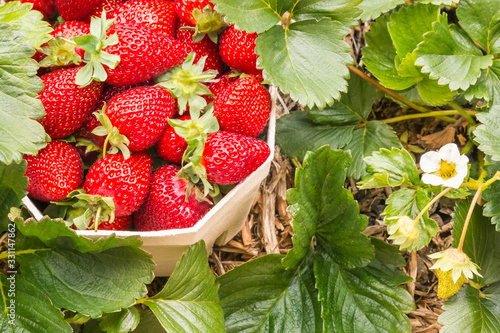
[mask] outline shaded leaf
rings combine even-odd
[[[140,321],[138,327],[132,332],[137,333],[154,333],[167,332],[163,327],[154,314],[149,308],[139,310],[140,317]],[[89,333],[94,333],[93,331]]]
[[[108,313],[104,315],[99,325],[102,330],[108,333],[127,333],[132,330],[133,331],[138,325],[140,320],[140,316],[138,310],[134,307],[130,307],[122,310],[118,312]]]
[[[276,144],[281,147],[281,152],[290,156],[291,158],[298,157],[299,161],[303,159],[307,151],[314,151],[320,147],[326,145],[330,145],[331,149],[335,149],[342,148],[351,141],[356,125],[333,126],[316,124],[309,118],[305,112],[299,111],[295,111],[277,119],[276,130]]]
[[[476,115],[477,118],[482,124],[478,126],[474,132],[475,139],[479,144],[478,148],[485,153],[491,156],[492,161],[500,161],[500,133],[498,129],[500,125],[500,104],[491,108],[489,112],[481,112]]]
[[[453,101],[454,97],[456,93],[453,91],[451,91],[448,85],[443,85],[439,84],[438,80],[434,80],[429,78],[428,74],[423,74],[422,80],[418,84],[417,86],[420,97],[426,102],[431,105],[435,105],[435,106],[447,104],[449,102]]]
[[[312,333],[322,333],[322,324],[320,308],[313,272],[312,265],[306,259],[302,265],[292,269],[286,269],[281,265],[282,255],[271,254],[246,262],[216,279],[220,284],[219,294],[224,312],[226,324],[226,332],[231,333],[266,332],[287,333],[291,332]]]
[[[487,201],[484,205],[484,209],[483,214],[488,217],[491,217],[491,223],[496,224],[496,231],[500,231],[500,182],[497,181],[489,186],[482,194],[482,198]]]
[[[481,71],[481,75],[475,85],[470,86],[468,90],[464,92],[467,100],[471,101],[474,97],[479,98],[483,98],[489,103],[486,103],[490,106],[494,104],[500,104],[500,59],[495,59],[491,67]]]
[[[215,278],[208,264],[205,243],[201,241],[188,248],[181,258],[162,291],[152,297],[146,299],[141,302],[151,309],[166,331],[171,332],[198,332],[203,333],[224,331],[224,317],[218,296],[218,287],[215,282]]]
[[[351,158],[347,153],[340,151],[332,151],[326,146],[306,155],[302,168],[297,168],[295,176],[295,187],[287,192],[287,199],[289,203],[289,210],[292,214],[293,218],[292,224],[294,232],[293,240],[294,246],[287,254],[283,261],[284,266],[290,268],[297,266],[307,255],[311,249],[314,235],[317,239],[317,243],[332,254],[339,265],[350,268],[357,266],[366,266],[374,254],[374,250],[366,236],[361,233],[367,226],[367,217],[359,213],[359,208],[351,193],[343,187],[345,179],[345,168],[351,163]]]
[[[363,21],[366,22],[372,19],[376,19],[378,17],[383,13],[387,12],[399,5],[406,2],[403,0],[364,0],[357,6],[363,10],[359,18]]]
[[[355,7],[363,1],[361,0],[344,0],[340,1],[322,0],[303,0],[295,3],[293,9],[293,18],[297,20],[314,19],[319,20],[326,17],[341,22],[344,26],[352,27],[358,25],[357,20],[362,11],[361,8]]]
[[[326,19],[319,20],[311,19],[291,23],[286,31],[280,26],[275,26],[257,36],[255,52],[260,56],[257,61],[257,66],[264,69],[264,77],[274,85],[280,87],[283,92],[289,93],[292,98],[305,106],[311,107],[315,105],[321,109],[340,97],[340,91],[347,91],[347,81],[343,78],[348,76],[348,70],[346,66],[352,63],[352,59],[349,55],[350,48],[342,39],[350,30],[337,21]]]
[[[26,163],[24,160],[18,164],[14,163],[7,165],[0,162],[0,230],[6,230],[10,221],[7,216],[11,207],[20,207],[22,198],[25,196],[25,191],[28,184],[28,178],[24,176],[26,169]]]
[[[348,170],[348,177],[352,177],[355,179],[359,179],[366,174],[366,165],[364,161],[364,158],[371,155],[375,151],[377,151],[382,148],[390,149],[394,147],[397,148],[401,148],[401,144],[398,139],[393,130],[390,126],[380,121],[369,121],[364,128],[357,129],[354,133],[352,141],[344,148],[350,150],[354,161]]]

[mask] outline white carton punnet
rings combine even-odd
[[[143,242],[142,249],[151,254],[156,265],[154,272],[156,276],[169,276],[173,271],[177,262],[189,246],[201,240],[205,241],[208,253],[211,253],[213,245],[223,245],[233,238],[242,228],[261,183],[268,175],[274,154],[276,107],[276,97],[278,93],[276,88],[271,87],[272,107],[270,118],[268,123],[267,142],[270,148],[270,154],[266,161],[255,171],[231,190],[199,221],[191,228],[141,232],[137,231],[115,231],[101,230],[97,231],[89,230],[77,230],[76,234],[93,239],[114,234],[118,237],[140,236]],[[42,215],[34,205],[27,207],[36,219]],[[26,196],[23,202],[30,200]]]

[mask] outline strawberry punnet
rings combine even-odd
[[[252,77],[241,77],[221,91],[218,94],[214,102],[214,114],[219,121],[220,129],[253,137],[257,136],[262,132],[266,125],[270,115],[272,103],[269,92],[263,87],[261,83]]]
[[[97,102],[102,91],[102,82],[93,82],[85,87],[80,87],[75,83],[75,79],[80,67],[75,68],[63,69],[43,75],[41,79],[44,84],[44,89],[39,93],[38,97],[41,101],[46,112],[45,116],[38,120],[42,125],[49,136],[54,139],[65,137],[72,133],[81,126],[92,111],[94,106]]]
[[[24,158],[27,162],[27,166],[26,175],[29,179],[27,191],[30,196],[36,199],[46,202],[64,200],[69,193],[77,189],[81,184],[83,176],[83,169],[82,162],[78,153],[75,148],[65,142],[59,141],[53,141],[48,143],[46,147],[40,150],[37,155],[33,156],[25,155]]]
[[[159,0],[136,0],[123,3],[115,8],[112,14],[115,19],[115,24],[120,23],[126,23],[143,24],[157,31],[170,38],[175,38],[177,19],[177,15],[175,11],[173,1]]]
[[[114,216],[120,216],[129,215],[139,208],[146,196],[149,185],[151,175],[152,161],[150,156],[144,151],[139,153],[134,153],[126,160],[122,154],[107,155],[96,162],[90,169],[87,175],[82,189],[89,195],[99,195],[102,197],[112,198],[114,209]]]
[[[198,201],[196,197],[195,189],[188,186],[188,180],[176,177],[180,170],[179,166],[169,165],[164,165],[157,170],[154,174],[151,181],[151,185],[144,203],[133,215],[136,228],[141,231],[148,231],[185,228],[192,227],[209,211],[212,206],[208,201]],[[191,191],[188,196],[186,201],[186,191]]]
[[[98,5],[100,0],[55,0],[59,13],[63,19],[67,21],[74,20],[80,20],[84,18]]]
[[[257,68],[256,64],[258,56],[255,52],[255,41],[257,37],[257,33],[246,33],[248,32],[238,30],[232,25],[224,30],[221,37],[220,44],[220,54],[223,61],[229,66],[235,70],[247,74],[255,76],[258,80],[262,81],[262,70]]]

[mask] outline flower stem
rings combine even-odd
[[[449,188],[446,188],[437,195],[424,207],[414,220],[415,225],[425,213],[437,200],[443,196],[448,192],[454,188],[450,187],[447,187]]]
[[[410,114],[391,118],[383,120],[381,121],[387,124],[411,119],[415,119],[429,117],[437,117],[442,116],[457,115],[462,114],[457,110],[445,110],[441,111],[433,111],[424,113],[416,114]],[[469,115],[473,115],[477,113],[477,111],[464,111]]]
[[[365,80],[384,92],[388,95],[408,106],[418,111],[426,113],[432,111],[425,107],[416,104],[408,100],[402,96],[387,88],[383,86],[378,82],[374,79],[368,76],[360,70],[353,66],[348,66],[349,69]],[[447,122],[451,123],[455,123],[454,119],[444,116],[439,116],[438,118]]]
[[[476,123],[468,112],[457,103],[453,101],[448,103],[451,107],[457,110],[463,118],[467,120],[467,122],[471,125],[475,125]]]
[[[495,175],[490,179],[484,183],[480,184],[480,185],[474,196],[470,206],[469,209],[464,225],[459,243],[457,250],[460,252],[462,252],[463,245],[468,226],[474,209],[476,204],[480,197],[483,190],[485,189],[494,182],[498,180],[500,180],[500,171],[497,171]]]

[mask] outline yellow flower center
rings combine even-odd
[[[453,162],[449,162],[445,160],[441,160],[440,164],[440,168],[438,169],[437,174],[439,176],[443,179],[446,180],[451,178],[455,176],[456,174],[456,164]]]

